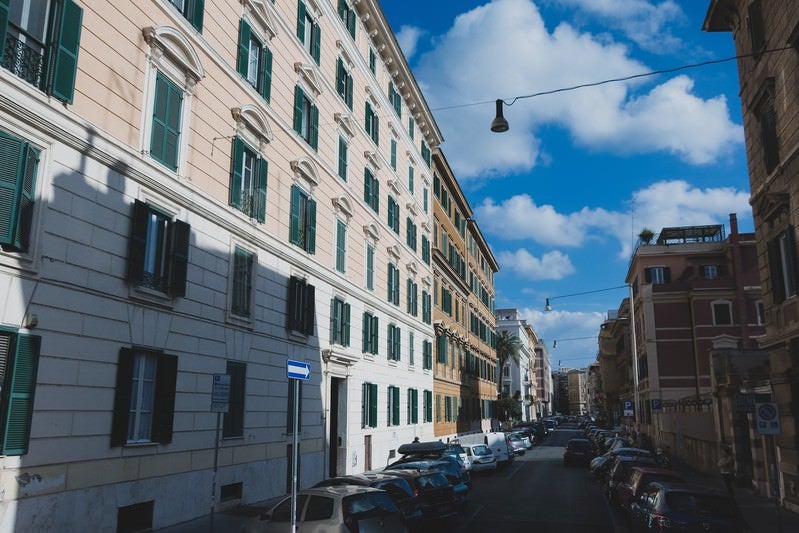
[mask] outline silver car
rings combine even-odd
[[[515,455],[523,455],[526,453],[527,447],[523,440],[516,434],[511,433],[507,435],[508,442],[511,447]]]
[[[496,459],[492,451],[484,444],[465,444],[463,447],[466,453],[467,459],[469,462],[471,471],[478,472],[488,470],[495,470],[497,467]]]
[[[387,492],[369,487],[347,485],[343,486],[320,487],[297,491],[297,529],[305,533],[349,533],[354,530],[363,533],[407,533],[400,511]],[[241,529],[241,533],[291,533],[291,498],[287,497],[270,510],[249,520]]]

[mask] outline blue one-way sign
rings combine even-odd
[[[304,362],[292,360],[287,360],[287,377],[290,379],[295,379],[310,380],[310,364]]]

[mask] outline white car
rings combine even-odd
[[[466,453],[467,459],[470,465],[471,471],[476,472],[487,470],[495,470],[497,465],[496,459],[492,451],[484,444],[465,444],[463,447]]]

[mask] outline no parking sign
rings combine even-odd
[[[777,406],[776,403],[770,402],[765,403],[755,403],[755,409],[757,429],[760,434],[767,435],[776,435],[780,434],[780,426]]]

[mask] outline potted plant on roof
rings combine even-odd
[[[654,236],[654,232],[648,228],[644,228],[639,234],[638,236],[640,240],[643,244],[650,244]]]

